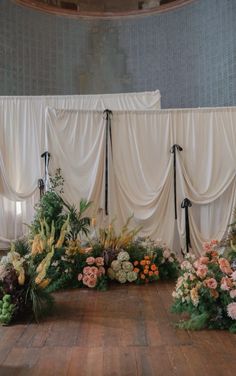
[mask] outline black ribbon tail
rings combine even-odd
[[[173,165],[174,183],[174,206],[175,216],[175,220],[177,220],[177,185],[176,168],[176,149],[177,151],[181,151],[184,149],[180,146],[181,145],[175,144],[171,147],[170,152],[173,153]]]
[[[108,184],[109,177],[109,141],[110,139],[111,151],[112,149],[112,140],[111,123],[112,111],[107,109],[102,113],[104,113],[106,122],[106,126],[105,145],[105,214],[107,215],[109,214],[108,205],[109,183]]]
[[[42,179],[38,179],[38,186],[40,194],[40,199],[41,199],[44,193],[45,186],[44,184],[44,180]]]
[[[186,243],[186,250],[187,254],[189,252],[189,248],[191,248],[190,231],[189,219],[189,215],[188,210],[192,205],[191,201],[187,198],[186,198],[182,201],[181,206],[181,208],[185,209],[185,225]]]
[[[41,158],[44,158],[44,187],[43,189],[45,193],[45,190],[47,190],[48,171],[49,163],[51,155],[50,154],[48,151],[45,151],[42,155],[41,153]]]

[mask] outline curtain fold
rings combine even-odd
[[[32,204],[37,201],[37,179],[43,176],[43,162],[39,156],[48,148],[46,140],[45,113],[47,107],[52,107],[60,109],[93,110],[98,110],[102,111],[107,108],[114,110],[125,110],[131,108],[135,110],[152,110],[160,108],[160,92],[157,90],[152,92],[103,95],[48,96],[28,96],[16,97],[14,96],[0,97],[0,248],[5,248],[9,246],[11,240],[22,235],[27,232],[27,227],[23,225],[24,222],[28,223],[32,220],[33,212]]]
[[[105,142],[105,122],[101,112],[91,112],[83,111],[63,110],[47,109],[46,119],[47,127],[47,139],[49,151],[51,155],[50,171],[54,171],[58,168],[61,168],[63,176],[65,180],[64,189],[64,197],[71,203],[79,207],[79,201],[83,198],[93,202],[93,210],[96,212],[102,205],[104,193],[103,174],[104,176]]]
[[[236,133],[236,108],[167,110],[149,111],[147,103],[145,110],[113,110],[112,125],[112,149],[109,141],[109,216],[104,215],[105,184],[104,180],[105,162],[105,122],[102,111],[85,111],[80,108],[91,103],[84,97],[79,104],[70,97],[34,97],[14,98],[0,98],[0,246],[20,236],[26,231],[23,222],[29,223],[33,213],[33,205],[38,196],[37,179],[43,175],[43,162],[40,156],[43,151],[48,150],[52,156],[50,163],[51,172],[60,166],[65,180],[65,198],[70,202],[78,205],[81,197],[95,202],[90,214],[99,213],[101,223],[107,223],[115,218],[117,228],[121,228],[129,216],[133,215],[132,222],[133,226],[142,226],[141,235],[151,236],[155,239],[161,238],[172,248],[177,251],[185,248],[185,226],[184,211],[181,207],[181,203],[186,196],[193,204],[189,211],[191,244],[194,252],[201,252],[201,243],[214,237],[220,239],[224,236],[232,219],[233,208],[236,204],[236,149],[235,145]],[[174,144],[179,144],[184,150],[177,153],[177,195],[178,217],[177,222],[174,217],[173,156],[169,151]],[[123,100],[119,95],[116,101],[120,107]],[[101,99],[90,97],[94,102],[101,104]],[[140,106],[145,104],[141,99]]]

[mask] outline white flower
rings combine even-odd
[[[127,273],[127,280],[130,282],[132,282],[136,280],[137,278],[137,273],[133,271],[131,271]]]
[[[120,270],[121,268],[121,262],[118,260],[113,260],[111,264],[111,268],[116,272]]]
[[[181,264],[181,268],[182,270],[187,269],[188,270],[192,270],[192,266],[190,262],[186,260],[184,260]]]
[[[127,278],[127,276],[126,272],[123,270],[119,270],[116,274],[116,279],[121,283],[125,283],[127,280],[126,276]]]
[[[120,251],[117,257],[117,260],[122,262],[123,261],[128,261],[130,258],[129,254],[127,254],[129,253],[125,251],[121,251],[121,253]]]
[[[172,263],[174,262],[174,258],[173,257],[169,257],[168,261]]]
[[[124,261],[123,263],[122,261],[122,269],[126,272],[131,272],[133,269],[133,265],[132,263],[128,261]]]
[[[168,259],[171,255],[171,253],[169,249],[168,248],[164,250],[163,254],[164,258]]]

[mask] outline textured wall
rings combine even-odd
[[[162,108],[236,105],[236,0],[196,0],[192,3],[169,12],[133,18],[108,19],[73,19],[40,13],[33,10],[18,6],[8,0],[0,0],[0,95],[17,95],[86,94],[143,91],[160,89],[162,96]]]

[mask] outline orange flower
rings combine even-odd
[[[219,292],[218,294],[217,290],[215,290],[211,289],[210,292],[211,296],[216,299],[219,297]]]
[[[152,264],[151,263],[151,261],[147,260],[146,263],[148,265]]]
[[[132,270],[136,273],[139,273],[140,269],[138,268],[134,268],[134,270]]]
[[[145,256],[144,258],[145,260],[149,260],[151,258],[149,256]]]
[[[141,279],[145,279],[145,275],[143,274],[141,274]]]
[[[157,270],[157,268],[155,264],[152,264],[151,267],[152,272],[153,271]]]
[[[148,270],[146,269],[144,269],[143,273],[146,274],[148,274]]]
[[[145,265],[146,263],[146,261],[145,260],[141,260],[140,263],[141,265]]]
[[[136,266],[140,263],[138,261],[134,261],[133,265]]]
[[[149,276],[152,276],[153,275],[153,271],[149,271]]]
[[[153,272],[155,273],[154,274],[157,276],[159,275],[159,271],[157,270]]]

